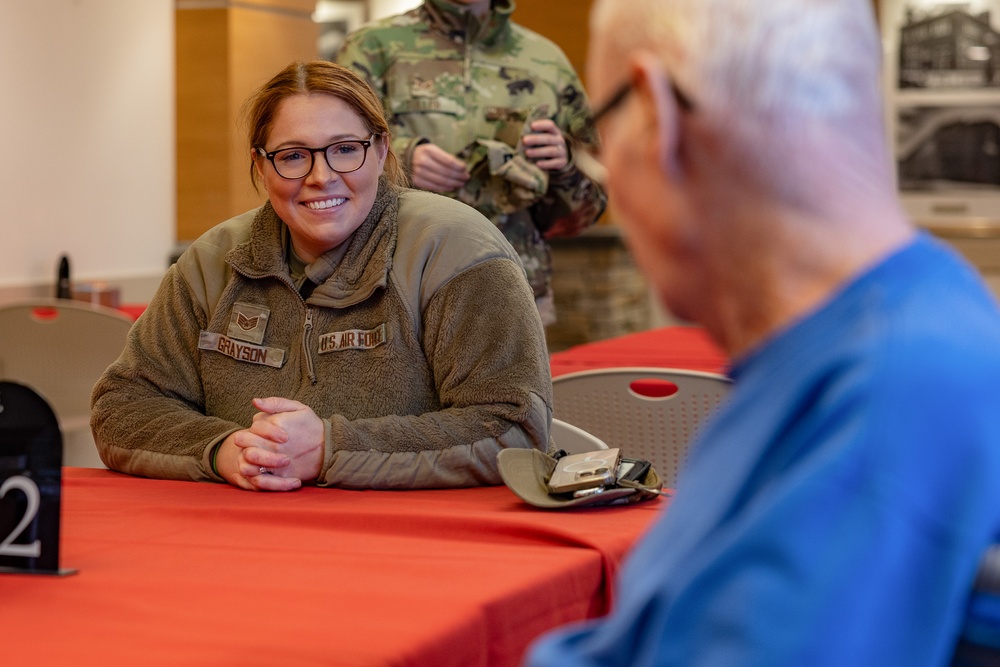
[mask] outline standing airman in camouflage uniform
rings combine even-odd
[[[511,21],[515,0],[424,0],[423,5],[406,13],[366,25],[349,35],[335,60],[363,75],[383,99],[393,130],[393,147],[406,166],[414,187],[448,194],[479,209],[501,229],[523,260],[544,323],[556,320],[551,290],[551,257],[545,238],[574,235],[597,220],[606,205],[606,194],[576,167],[567,137],[591,146],[597,139],[587,123],[589,107],[581,82],[562,51],[553,42]]]

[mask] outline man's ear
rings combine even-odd
[[[642,112],[650,149],[655,151],[658,164],[673,178],[680,178],[682,166],[680,155],[681,136],[680,132],[681,110],[672,91],[670,76],[657,57],[650,53],[638,52],[631,58],[630,69],[634,91]]]

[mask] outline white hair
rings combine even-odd
[[[657,53],[680,89],[688,94],[697,110],[723,131],[734,152],[748,170],[760,170],[771,179],[789,180],[780,173],[805,164],[810,172],[828,156],[808,154],[833,143],[851,154],[842,171],[864,171],[854,177],[892,181],[892,171],[884,133],[883,101],[880,83],[881,48],[871,0],[597,0],[591,16],[591,34],[600,33],[616,58],[640,47]],[[777,186],[789,195],[786,182]]]

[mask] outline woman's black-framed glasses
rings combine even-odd
[[[271,162],[277,174],[284,179],[293,180],[305,177],[312,171],[314,164],[314,156],[317,152],[323,154],[330,169],[341,174],[355,172],[364,165],[368,151],[377,135],[373,133],[367,140],[351,140],[337,141],[321,148],[291,147],[269,152],[260,147],[256,148],[257,152]]]

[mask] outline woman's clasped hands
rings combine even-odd
[[[307,406],[297,401],[279,397],[253,399],[254,407],[258,410],[250,427],[230,434],[223,442],[217,456],[217,468],[220,475],[230,483],[248,490],[279,491],[293,490],[318,478],[322,464],[325,438],[323,421]]]

